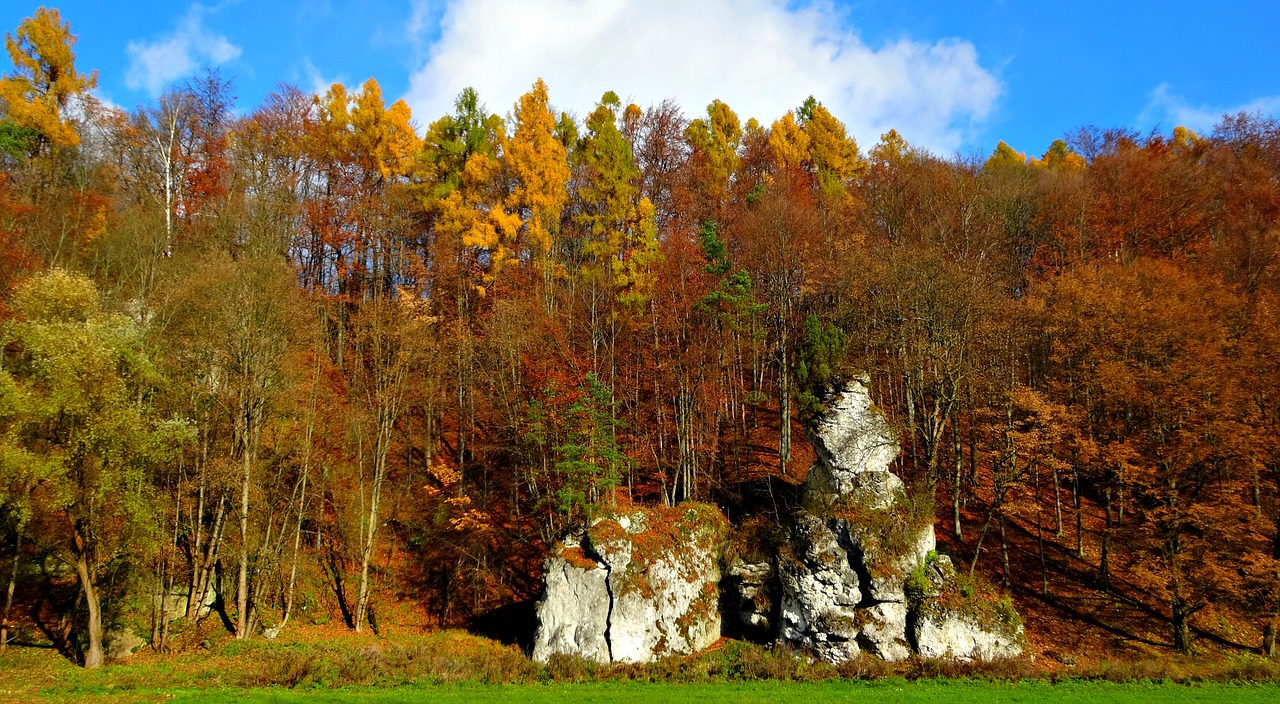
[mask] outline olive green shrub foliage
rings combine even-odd
[[[808,315],[805,320],[803,337],[800,341],[794,375],[801,420],[809,420],[823,412],[822,394],[825,390],[837,387],[839,383],[839,365],[845,354],[848,337],[835,323],[825,323],[815,315]]]

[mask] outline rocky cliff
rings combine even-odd
[[[1009,601],[957,574],[946,556],[937,554],[931,498],[910,495],[901,479],[888,471],[900,452],[896,436],[882,412],[871,401],[866,378],[855,378],[828,399],[826,412],[808,431],[817,459],[807,476],[799,508],[783,518],[772,541],[747,540],[752,545],[727,561],[723,582],[720,561],[729,525],[717,509],[706,505],[627,509],[596,520],[587,531],[560,544],[546,562],[546,594],[538,608],[539,627],[533,655],[540,663],[559,653],[603,662],[642,662],[670,654],[694,652],[710,645],[719,636],[721,615],[751,637],[792,645],[836,664],[866,652],[886,660],[901,660],[912,655],[965,660],[1010,657],[1021,653],[1024,640],[1020,621]]]

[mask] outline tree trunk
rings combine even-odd
[[[1112,535],[1113,515],[1112,502],[1112,490],[1109,486],[1105,492],[1104,504],[1105,524],[1101,544],[1099,564],[1097,579],[1097,587],[1104,591],[1110,589],[1110,576],[1109,572],[1110,550]]]
[[[15,532],[15,548],[10,577],[2,619],[0,619],[0,653],[7,651],[8,636],[11,625],[11,617],[13,600],[15,592],[21,546],[21,530]]]
[[[1044,534],[1044,525],[1041,496],[1041,482],[1039,465],[1036,465],[1034,476],[1034,484],[1036,509],[1037,540],[1042,582],[1042,594],[1048,595],[1047,569]]]
[[[84,656],[84,668],[91,669],[101,667],[105,660],[102,642],[103,636],[103,627],[99,596],[93,583],[92,571],[87,555],[82,552],[78,556],[76,566],[88,611],[88,622],[87,626],[88,646]]]
[[[998,522],[1001,547],[1002,563],[1002,571],[1003,587],[1007,589],[1011,588],[1012,584],[1011,570],[1007,539],[1006,541],[1005,520],[1002,510]]]
[[[305,515],[307,486],[309,478],[312,443],[317,409],[317,390],[319,371],[319,355],[315,355],[315,360],[312,371],[312,380],[306,426],[303,443],[302,475],[300,479],[294,540],[290,565],[290,572],[286,589],[285,605],[280,625],[281,631],[288,624],[294,607],[296,578]]]
[[[780,325],[780,343],[781,361],[778,381],[780,398],[779,417],[779,462],[781,474],[787,475],[787,466],[791,457],[791,430],[790,419],[791,409],[789,344],[786,314],[785,310]]]
[[[243,456],[243,464],[240,509],[240,537],[241,541],[238,568],[236,600],[237,611],[236,632],[235,636],[238,641],[248,638],[248,560],[249,556],[248,537],[248,517],[252,460],[251,453],[245,450]]]
[[[385,456],[375,458],[375,468],[369,506],[368,524],[361,553],[361,568],[354,622],[354,628],[357,633],[361,632],[367,616],[369,600],[369,571],[378,525],[378,516],[380,500],[380,494],[385,472]]]
[[[1052,473],[1053,488],[1055,508],[1056,526],[1056,538],[1062,538],[1065,534],[1062,510],[1061,495],[1060,486],[1061,486],[1059,470],[1055,462]]]
[[[1175,651],[1180,654],[1187,655],[1192,654],[1190,623],[1189,624],[1191,612],[1181,595],[1175,594],[1171,603],[1173,635],[1173,643]]]
[[[1278,512],[1276,518],[1276,528],[1273,543],[1273,551],[1272,555],[1273,559],[1280,559],[1280,512]]]
[[[996,513],[999,509],[998,505],[993,505],[988,510],[976,542],[968,571],[969,578],[972,579],[977,564],[979,560],[984,541],[989,528]]]
[[[1263,627],[1262,636],[1261,650],[1264,657],[1273,658],[1276,656],[1276,631],[1274,622],[1269,622]]]
[[[186,619],[200,618],[200,611],[204,606],[217,561],[225,525],[225,519],[228,509],[228,505],[225,497],[219,497],[218,507],[214,522],[200,562],[199,572],[192,579],[192,584],[188,598]]]
[[[961,443],[959,438],[958,425],[959,411],[954,412],[951,426],[954,469],[952,480],[952,497],[953,531],[957,541],[963,542],[963,533],[961,515],[961,493],[963,458]]]
[[[198,461],[198,475],[197,502],[193,516],[194,536],[190,545],[190,570],[185,618],[190,621],[195,613],[197,594],[206,566],[204,558],[207,552],[203,539],[203,534],[207,485],[206,471],[207,465],[208,442],[207,433],[202,433],[201,446],[201,455]]]
[[[280,625],[281,630],[289,622],[294,606],[296,578],[302,534],[302,527],[304,522],[307,484],[309,472],[309,461],[304,458],[304,466],[301,481],[298,512],[290,565],[290,572],[286,589],[285,607]],[[306,443],[310,443],[311,428],[308,426]],[[309,456],[309,450],[304,454]]]
[[[1083,539],[1083,528],[1082,507],[1080,491],[1079,469],[1073,466],[1073,479],[1072,496],[1075,515],[1076,529],[1076,547],[1077,557],[1083,559],[1085,555]]]

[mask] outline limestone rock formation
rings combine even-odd
[[[892,489],[901,489],[901,480],[889,473],[889,467],[900,452],[895,434],[884,416],[871,401],[867,377],[861,376],[851,380],[827,401],[827,411],[806,431],[817,455],[817,461],[809,471],[807,488],[812,492],[833,496],[844,496],[859,486],[858,478],[865,473],[873,473],[871,482],[888,482],[886,497],[892,497]],[[874,486],[864,484],[864,490]]]
[[[829,400],[828,410],[809,432],[818,457],[808,476],[804,490],[807,508],[795,516],[789,543],[779,551],[777,561],[782,590],[778,640],[796,645],[833,664],[855,657],[864,650],[888,661],[905,659],[915,650],[925,656],[961,659],[1008,657],[1021,653],[1021,627],[1008,602],[963,594],[945,556],[937,556],[931,505],[917,505],[906,493],[902,480],[887,470],[900,450],[887,421],[870,400],[866,378],[856,378]]]
[[[957,659],[962,661],[979,660],[989,660],[1014,657],[1022,653],[1023,647],[1022,631],[1020,626],[1012,631],[992,627],[961,612],[941,610],[937,612],[925,612],[917,616],[914,628],[914,640],[921,655],[927,658]]]
[[[692,653],[711,645],[720,635],[718,584],[721,578],[719,559],[728,524],[715,506],[684,504],[676,507],[635,508],[597,519],[581,538],[568,540],[546,562],[546,594],[538,606],[538,630],[532,657],[542,663],[557,654],[573,655],[601,662],[646,662],[665,655]]]
[[[601,663],[609,663],[611,659],[607,635],[611,600],[607,583],[610,570],[606,565],[587,556],[577,541],[567,541],[560,551],[547,559],[545,566],[546,596],[539,604],[537,613],[539,625],[533,656],[539,662],[546,662],[552,654],[570,654]]]
[[[948,556],[935,554],[913,579],[922,593],[914,595],[915,607],[913,615],[912,640],[918,652],[924,657],[962,660],[987,660],[1014,657],[1021,653],[1025,642],[1021,621],[1009,601],[993,594],[974,594],[975,585],[966,584],[963,588]]]
[[[827,411],[808,432],[818,455],[802,490],[804,506],[789,517],[789,525],[754,536],[748,522],[736,529],[734,556],[726,568],[724,601],[720,601],[721,562],[728,526],[716,507],[696,504],[653,508],[630,508],[596,520],[581,536],[566,540],[546,562],[546,594],[538,607],[538,631],[532,656],[541,663],[560,653],[602,662],[646,662],[665,655],[697,652],[714,642],[720,633],[720,605],[727,623],[740,623],[750,633],[797,646],[833,664],[847,661],[864,651],[888,661],[902,660],[912,654],[964,660],[1009,657],[1020,654],[1024,641],[1020,622],[1009,601],[958,576],[946,556],[937,555],[932,502],[909,495],[901,479],[888,471],[900,449],[887,419],[871,401],[866,378],[856,378],[828,399]]]
[[[782,592],[779,632],[780,639],[800,646],[829,661],[840,662],[857,656],[860,648],[856,640],[859,630],[854,620],[854,612],[863,600],[861,581],[848,555],[848,546],[841,544],[840,537],[828,524],[807,513],[801,513],[796,520],[792,543],[781,550],[778,558]]]
[[[883,521],[870,524],[839,516],[822,520],[804,511],[797,516],[791,544],[779,553],[779,570],[783,591],[779,635],[780,639],[808,650],[835,664],[855,657],[864,649],[886,660],[901,660],[910,654],[907,636],[908,601],[904,586],[906,578],[934,547],[932,524],[916,527],[905,547],[885,545],[884,536],[872,529]]]

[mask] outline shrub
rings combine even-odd
[[[265,654],[256,668],[251,668],[244,676],[244,686],[281,686],[291,688],[306,684],[322,681],[325,668],[322,660],[316,653],[294,650],[282,652]]]

